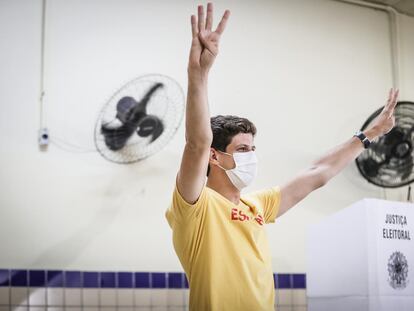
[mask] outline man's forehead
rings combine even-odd
[[[250,147],[254,145],[254,141],[253,136],[251,133],[239,133],[233,137],[231,143],[229,144],[236,147],[245,146]]]

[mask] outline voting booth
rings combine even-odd
[[[320,222],[309,227],[307,233],[307,283],[308,311],[340,311],[344,310],[361,311],[414,311],[414,204],[373,199],[364,199],[332,215],[325,218]]]

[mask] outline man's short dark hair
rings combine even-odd
[[[240,117],[231,115],[218,115],[210,118],[210,122],[213,135],[213,140],[211,146],[213,148],[225,152],[227,147],[231,142],[234,136],[240,133],[251,133],[254,137],[257,131],[255,125],[249,120],[245,118]],[[207,177],[210,169],[208,167]]]

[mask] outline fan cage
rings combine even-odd
[[[394,113],[396,119],[394,129],[398,127],[411,131],[411,136],[408,138],[412,154],[407,156],[411,158],[411,162],[404,163],[401,167],[401,162],[396,159],[390,159],[390,164],[380,168],[378,172],[379,178],[374,178],[367,175],[362,166],[364,161],[375,156],[377,160],[384,157],[384,154],[379,155],[374,153],[373,149],[381,149],[381,144],[383,144],[385,138],[389,133],[375,140],[368,149],[362,152],[355,161],[360,174],[369,182],[378,186],[386,188],[399,188],[411,184],[414,180],[413,160],[414,156],[414,102],[402,101],[397,103]],[[384,107],[381,107],[374,112],[365,122],[361,128],[361,131],[367,129],[378,115],[380,114]],[[412,169],[408,177],[404,179],[400,177],[403,175],[398,172],[405,169]],[[396,172],[396,167],[400,171]]]
[[[162,149],[171,139],[175,134],[179,127],[182,121],[184,112],[184,93],[180,85],[173,79],[165,75],[155,74],[148,74],[134,79],[125,84],[112,95],[100,112],[95,126],[94,139],[96,148],[101,155],[106,159],[112,162],[123,164],[133,163],[144,159],[154,154]],[[116,117],[116,106],[119,100],[127,95],[139,100],[147,90],[156,83],[162,83],[164,86],[155,92],[147,106],[147,111],[148,115],[154,115],[158,117],[163,121],[164,127],[164,132],[154,141],[150,143],[151,137],[142,138],[135,135],[128,139],[126,146],[120,150],[116,151],[109,149],[101,132],[101,128],[103,124],[112,124],[121,123]]]

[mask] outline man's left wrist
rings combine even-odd
[[[371,142],[381,135],[381,133],[380,129],[376,127],[373,127],[368,129],[363,131],[363,132],[366,136]]]

